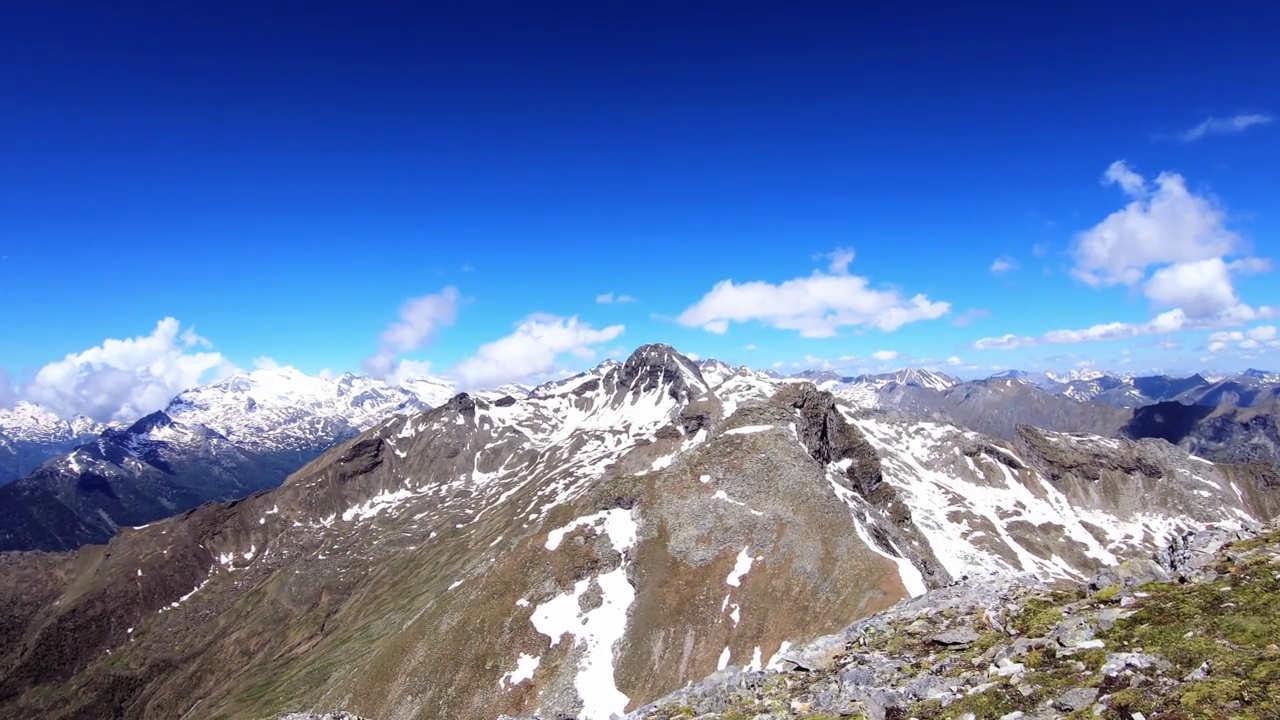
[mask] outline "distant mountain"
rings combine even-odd
[[[1113,435],[1131,415],[1124,409],[1097,402],[1081,402],[1068,397],[1043,390],[1030,383],[1015,379],[989,379],[956,384],[941,391],[915,386],[889,386],[876,395],[874,407],[895,411],[907,417],[951,423],[985,434],[1008,440],[1016,438],[1020,427],[1026,425],[1058,432],[1081,432],[1104,436]]]
[[[1133,438],[1159,438],[1179,446],[1193,454],[1215,462],[1264,463],[1280,467],[1280,399],[1273,398],[1248,407],[1192,405],[1175,402],[1164,402],[1138,409],[1123,429],[1123,435]]]
[[[1132,376],[1089,370],[1080,370],[1062,374],[1050,372],[1034,373],[1012,370],[990,376],[990,380],[1015,379],[1035,386],[1047,392],[1082,402],[1094,401],[1124,408],[1134,408],[1170,401],[1211,407],[1225,404],[1242,407],[1248,407],[1280,396],[1280,374],[1251,369],[1241,373],[1225,377],[1210,378],[1198,373],[1183,377],[1166,375]]]
[[[80,415],[74,417],[69,421],[63,420],[52,412],[36,404],[20,401],[13,409],[0,409],[0,486],[30,473],[50,458],[67,452],[77,446],[94,440],[107,426]]]
[[[121,527],[143,524],[184,511],[208,501],[235,499],[278,484],[289,474],[329,448],[395,415],[420,413],[446,401],[453,385],[439,379],[419,378],[396,386],[366,377],[347,374],[333,378],[315,377],[287,367],[255,370],[180,393],[165,408],[125,428],[80,434],[59,449],[64,454],[49,458],[23,478],[0,489],[0,549],[65,549],[106,540]],[[60,422],[22,406],[23,417],[40,419],[26,425],[51,428],[45,435],[59,439]]]

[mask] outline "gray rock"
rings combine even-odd
[[[931,674],[924,674],[912,680],[902,687],[901,693],[909,699],[919,701],[938,699],[949,692],[949,684],[945,679]]]
[[[812,671],[826,670],[834,667],[836,658],[847,651],[847,641],[843,634],[833,634],[820,637],[801,648],[790,650],[779,659],[783,669],[789,670]]]
[[[1171,578],[1169,572],[1157,562],[1148,558],[1130,558],[1117,565],[1102,569],[1089,585],[1094,589],[1101,589],[1114,586],[1129,587],[1136,587],[1150,582],[1167,581]]]
[[[844,672],[840,677],[841,683],[848,687],[869,687],[877,684],[876,675],[870,670],[863,668],[852,668]]]
[[[1097,688],[1080,687],[1069,690],[1054,701],[1054,706],[1060,710],[1067,712],[1082,710],[1093,705],[1097,698],[1099,693]]]
[[[967,645],[978,640],[981,636],[971,628],[965,627],[961,627],[948,630],[934,635],[930,638],[932,642],[940,645],[949,646]]]
[[[1103,675],[1114,676],[1130,668],[1139,670],[1152,669],[1162,672],[1171,668],[1170,663],[1160,657],[1144,653],[1109,653],[1100,671]]]
[[[1184,679],[1186,682],[1197,681],[1206,679],[1210,676],[1212,669],[1212,663],[1206,660],[1198,668],[1187,675]]]
[[[894,690],[875,690],[868,698],[863,701],[867,720],[885,720],[889,715],[889,711],[906,707],[903,697]]]
[[[1093,621],[1085,616],[1078,615],[1065,618],[1050,634],[1050,638],[1057,641],[1062,647],[1074,647],[1093,639],[1095,635],[1095,626]]]

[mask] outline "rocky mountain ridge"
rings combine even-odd
[[[780,667],[789,648],[964,576],[1008,577],[1029,572],[1045,580],[1081,580],[1127,557],[1156,552],[1172,532],[1214,525],[1239,528],[1276,513],[1278,481],[1264,466],[1209,464],[1161,441],[1134,441],[1026,430],[1012,441],[854,406],[805,382],[744,370],[709,372],[667,346],[646,346],[596,375],[522,398],[458,396],[430,412],[386,420],[310,462],[278,488],[224,505],[209,505],[69,554],[0,555],[0,604],[13,609],[0,624],[0,712],[58,717],[130,717],[265,717],[277,712],[343,708],[365,717],[491,718],[500,713],[606,718],[638,708],[722,667]]]

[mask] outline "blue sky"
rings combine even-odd
[[[1280,238],[1280,131],[1273,32],[1280,12],[1261,2],[1231,6],[1075,3],[1068,12],[1016,4],[894,6],[731,4],[397,6],[379,3],[135,3],[124,9],[98,4],[25,0],[0,8],[0,86],[7,104],[0,118],[0,366],[7,378],[0,396],[79,397],[107,382],[184,382],[269,357],[309,372],[423,370],[485,382],[582,366],[651,340],[757,367],[829,364],[851,370],[924,363],[978,376],[998,367],[1070,367],[1083,362],[1121,370],[1280,367],[1268,313],[1280,300],[1269,264]],[[1104,342],[1059,334],[1113,323]],[[106,339],[148,338],[150,343],[103,346]],[[885,321],[909,305],[908,323]],[[598,303],[605,292],[634,301]]]

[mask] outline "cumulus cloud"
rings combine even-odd
[[[823,255],[829,262],[828,270],[831,274],[840,275],[847,274],[848,266],[855,258],[855,254],[853,250],[848,248],[838,248],[830,253]]]
[[[551,315],[534,315],[521,322],[511,334],[481,346],[474,355],[457,364],[452,370],[466,388],[485,388],[552,372],[560,355],[568,353],[587,360],[594,356],[594,345],[611,341],[623,334],[625,326],[617,325],[596,329],[574,317],[564,318]]]
[[[838,250],[829,255],[829,272],[816,271],[811,275],[775,284],[763,281],[739,283],[729,280],[720,281],[698,302],[685,310],[675,319],[681,324],[719,334],[725,333],[732,322],[741,323],[757,321],[778,329],[794,330],[804,337],[834,337],[840,328],[865,326],[891,332],[907,323],[938,318],[950,311],[950,303],[933,301],[921,293],[909,298],[892,289],[879,290],[870,288],[868,278],[847,274],[848,265],[853,259],[852,251]]]
[[[1016,268],[1016,263],[1012,258],[1004,257],[1000,257],[993,261],[989,269],[992,274],[1001,274],[1006,273]]]
[[[1236,276],[1270,270],[1269,260],[1244,256],[1244,240],[1226,226],[1226,212],[1211,198],[1190,192],[1183,178],[1176,173],[1162,172],[1152,185],[1123,161],[1114,162],[1104,174],[1104,183],[1117,185],[1132,200],[1090,229],[1078,235],[1073,244],[1073,277],[1092,287],[1126,286],[1142,292],[1159,314],[1147,322],[1133,323],[1117,322],[1097,324],[1083,329],[1054,330],[1038,336],[1006,335],[982,338],[971,345],[977,349],[1012,349],[1040,345],[1100,341],[1164,334],[1186,330],[1231,327],[1276,315],[1273,307],[1250,307],[1237,296],[1234,283]]]
[[[898,351],[886,350],[872,352],[871,357],[880,362],[888,362],[894,360],[899,357]]]
[[[623,304],[632,302],[635,299],[631,296],[623,294],[616,295],[612,292],[608,292],[596,296],[596,302],[599,304]]]
[[[946,364],[953,367],[962,365],[963,363],[961,358],[953,355],[946,360]]]
[[[1257,113],[1247,113],[1225,118],[1210,117],[1197,125],[1178,134],[1177,138],[1183,142],[1193,142],[1207,136],[1220,135],[1238,134],[1256,126],[1264,126],[1270,124],[1273,120],[1273,116]]]
[[[460,296],[459,291],[450,285],[438,293],[413,298],[405,302],[400,309],[398,319],[387,327],[380,335],[378,352],[364,361],[363,365],[367,374],[380,379],[391,379],[398,373],[397,359],[401,354],[418,349],[432,341],[440,329],[452,325],[456,319]]]
[[[1276,342],[1277,332],[1276,326],[1257,326],[1246,331],[1228,331],[1216,332],[1209,335],[1207,350],[1212,353],[1219,353],[1234,344],[1241,350],[1252,350],[1264,347],[1280,347],[1280,342]]]
[[[178,393],[207,381],[227,375],[235,368],[219,353],[209,350],[211,343],[190,328],[183,329],[177,319],[167,317],[158,322],[151,334],[123,339],[107,339],[102,344],[45,365],[21,391],[22,397],[45,406],[64,417],[82,414],[100,421],[131,421],[162,408]]]
[[[1183,178],[1176,173],[1162,172],[1152,185],[1121,160],[1109,166],[1103,181],[1118,185],[1132,201],[1090,229],[1078,235],[1073,246],[1074,266],[1071,274],[1091,287],[1125,286],[1140,288],[1156,309],[1179,308],[1193,318],[1206,318],[1231,309],[1241,303],[1234,290],[1234,275],[1269,270],[1267,260],[1247,257],[1229,261],[1225,258],[1243,252],[1243,239],[1226,225],[1226,213],[1214,199],[1189,191]]]

